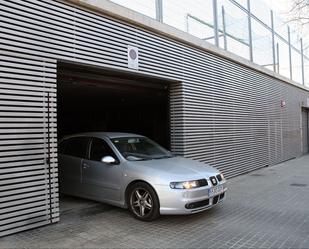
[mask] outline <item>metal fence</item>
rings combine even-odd
[[[198,37],[226,50],[241,56],[249,60],[295,81],[301,84],[309,86],[309,57],[306,52],[303,45],[303,40],[275,15],[273,11],[262,6],[263,2],[259,0],[252,1],[248,0],[143,0],[110,0],[113,2],[129,8]]]

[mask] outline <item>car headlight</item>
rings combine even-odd
[[[199,181],[186,181],[182,182],[172,182],[170,183],[170,187],[173,189],[190,189],[200,187]]]

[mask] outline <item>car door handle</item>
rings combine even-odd
[[[83,169],[88,169],[90,166],[88,164],[84,163],[83,164]]]

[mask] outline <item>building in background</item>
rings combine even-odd
[[[309,85],[309,70],[304,70],[309,68],[309,52],[307,48],[309,31],[307,27],[302,27],[292,22],[287,22],[291,17],[288,12],[292,6],[292,0],[271,1],[267,2],[260,0],[251,1],[247,0],[208,0],[210,1],[198,0],[193,1],[187,0],[180,1],[176,0],[149,0],[145,1],[131,0],[113,0],[111,1],[139,12],[143,14],[200,38],[231,52],[241,56],[295,81],[299,83]],[[306,36],[303,42],[301,35]],[[276,8],[274,12],[269,8]],[[288,25],[293,26],[290,29]]]
[[[57,142],[62,136],[78,132],[95,130],[133,132],[145,135],[168,147],[176,154],[211,164],[230,178],[260,168],[273,165],[308,152],[308,111],[309,105],[308,76],[305,68],[308,62],[307,56],[292,42],[291,35],[286,36],[287,26],[282,34],[275,21],[267,23],[256,16],[248,1],[163,0],[131,1],[113,1],[139,11],[130,10],[107,0],[7,0],[0,2],[0,104],[0,236],[52,223],[59,221]]]

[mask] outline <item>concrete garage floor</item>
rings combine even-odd
[[[309,155],[280,164],[273,167],[267,168],[234,178],[229,181],[229,191],[224,204],[213,209],[199,214],[188,216],[176,216],[162,217],[155,222],[147,223],[138,221],[131,217],[127,211],[107,205],[70,197],[65,197],[62,202],[61,209],[61,223],[5,237],[0,239],[0,248],[121,248],[231,248],[309,248]]]

